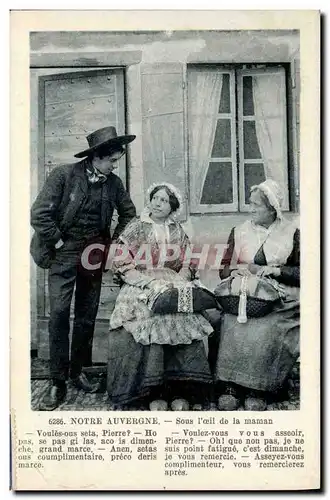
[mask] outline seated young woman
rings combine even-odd
[[[182,203],[180,192],[173,186],[164,182],[150,187],[148,191],[148,204],[140,217],[132,220],[120,236],[118,242],[130,250],[128,255],[113,262],[113,268],[122,285],[110,321],[107,391],[113,404],[120,408],[139,407],[155,410],[167,410],[170,403],[172,410],[187,410],[195,405],[200,408],[210,400],[212,380],[204,344],[213,329],[209,323],[201,314],[181,312],[165,314],[154,314],[151,305],[159,294],[174,287],[186,285],[189,281],[198,286],[196,270],[192,265],[184,267],[185,252],[189,245],[189,240],[182,226],[176,218]],[[168,244],[180,249],[176,258],[164,251]],[[146,251],[146,260],[140,257]]]

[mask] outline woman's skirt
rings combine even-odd
[[[109,332],[109,350],[107,380],[107,390],[111,401],[115,404],[127,404],[141,398],[147,397],[153,389],[170,383],[185,382],[196,385],[196,389],[206,386],[210,388],[212,383],[212,379],[203,342],[194,340],[190,344],[173,346],[156,344],[144,345],[135,341],[131,333],[122,327]]]
[[[237,317],[229,314],[224,314],[222,321],[219,347],[215,373],[215,380],[234,383],[251,389],[265,391],[274,391],[280,388],[291,370],[299,355],[300,317],[299,301],[291,300],[278,307],[270,314],[262,318],[249,318],[246,324],[237,323]]]

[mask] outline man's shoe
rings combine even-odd
[[[58,385],[52,384],[48,389],[40,404],[39,409],[41,411],[51,411],[56,409],[65,399],[67,391],[66,384]]]
[[[94,393],[98,391],[100,387],[100,383],[91,383],[83,372],[80,375],[76,377],[71,379],[74,386],[79,389],[83,390],[85,392],[90,393]]]

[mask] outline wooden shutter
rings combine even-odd
[[[185,219],[187,214],[185,160],[184,131],[183,66],[179,64],[163,64],[145,64],[141,66],[142,104],[143,155],[144,173],[144,185],[146,189],[153,183],[164,181],[171,183],[180,189],[185,200],[180,218]]]

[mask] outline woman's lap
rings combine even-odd
[[[250,318],[246,324],[238,324],[236,316],[225,314],[222,321],[215,373],[215,381],[230,382],[252,389],[266,391],[276,391],[283,383],[299,354],[299,302],[291,301],[264,318]],[[122,327],[109,332],[109,353],[107,386],[109,395],[113,402],[125,403],[149,394],[153,387],[158,387],[172,381],[187,381],[197,384],[209,384],[211,380],[210,370],[203,342],[196,339],[190,344],[172,346],[156,344],[144,345],[135,341],[131,334]]]
[[[189,344],[195,340],[201,340],[206,337],[212,332],[212,328],[209,322],[200,314],[193,313],[189,314],[181,313],[157,314],[153,314],[146,305],[147,295],[151,291],[139,291],[133,286],[125,285],[120,292],[116,302],[116,305],[111,317],[110,324],[112,329],[123,327],[132,334],[136,342],[143,344],[168,344],[172,345],[185,344]]]
[[[219,349],[217,359],[215,379],[219,381],[229,382],[253,389],[265,391],[274,391],[281,386],[293,365],[299,355],[299,337],[300,333],[299,310],[299,302],[293,301],[285,303],[283,307],[276,310],[263,318],[249,318],[247,324],[238,324],[237,317],[225,313],[222,323]]]

